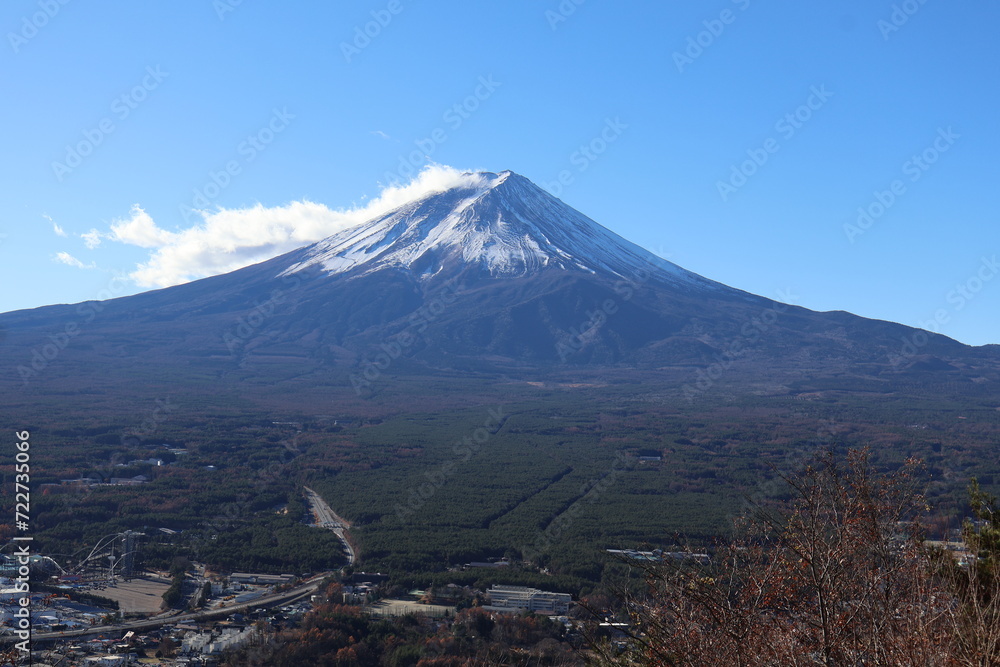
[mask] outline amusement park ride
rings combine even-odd
[[[121,533],[110,534],[101,538],[91,549],[87,555],[73,565],[67,570],[55,563],[63,575],[78,575],[82,583],[113,585],[117,577],[121,577],[127,581],[135,577],[135,566],[138,549],[138,538],[146,534],[129,530]]]

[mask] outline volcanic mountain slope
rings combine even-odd
[[[497,174],[487,173],[469,174],[464,185],[405,205],[381,217],[317,243],[306,250],[307,259],[288,268],[287,274],[318,264],[329,274],[365,275],[386,268],[401,268],[423,281],[442,274],[449,279],[475,268],[485,277],[510,278],[527,276],[551,268],[630,278],[640,270],[657,270],[677,283],[726,289],[661,259],[614,234],[516,174],[508,171]]]
[[[39,365],[78,364],[82,373],[101,364],[163,363],[246,369],[263,360],[305,363],[306,372],[353,372],[387,355],[427,369],[475,370],[566,369],[614,364],[646,368],[738,368],[782,381],[813,377],[887,378],[906,373],[966,383],[999,377],[997,347],[970,348],[945,337],[841,312],[818,313],[749,294],[691,273],[619,237],[515,173],[468,173],[459,185],[406,204],[378,218],[282,256],[231,273],[111,301],[48,307],[0,315],[9,337],[0,346],[10,380],[34,379]],[[49,359],[53,344],[59,346],[58,359]],[[76,326],[72,336],[64,336],[68,323]]]

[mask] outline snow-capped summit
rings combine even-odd
[[[666,279],[708,285],[707,281],[621,238],[521,176],[510,171],[466,173],[458,185],[411,202],[359,226],[340,232],[305,249],[300,261],[283,272],[287,275],[318,264],[329,274],[363,275],[389,267],[407,269],[420,279],[435,276],[444,269],[476,266],[495,278],[523,276],[547,267],[607,274],[631,278],[639,271],[654,271]]]

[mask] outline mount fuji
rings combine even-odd
[[[39,308],[0,315],[8,336],[0,343],[9,382],[26,385],[40,378],[146,364],[248,378],[263,368],[297,368],[300,374],[326,378],[355,375],[388,358],[398,373],[483,372],[498,373],[573,373],[572,369],[617,367],[666,373],[676,391],[708,373],[727,377],[725,382],[779,391],[819,378],[837,378],[838,383],[892,386],[902,375],[955,384],[997,379],[1000,357],[994,346],[972,348],[936,334],[840,312],[819,313],[744,292],[692,273],[623,239],[514,172],[465,174],[457,186],[413,200],[375,219],[270,260],[223,275],[109,301]],[[43,373],[49,366],[63,366],[63,374]]]

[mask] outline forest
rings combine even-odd
[[[972,476],[995,493],[997,410],[977,402],[882,395],[751,396],[737,399],[706,396],[695,406],[636,393],[628,386],[497,388],[489,395],[478,385],[482,400],[427,411],[404,405],[320,416],[222,398],[207,406],[174,398],[171,411],[154,419],[86,410],[93,397],[67,397],[63,412],[46,414],[34,430],[33,496],[37,547],[68,568],[102,537],[128,529],[141,532],[140,566],[167,569],[175,557],[185,557],[221,571],[312,572],[338,569],[346,559],[333,533],[310,527],[301,487],[308,484],[351,523],[350,535],[365,570],[385,572],[402,585],[513,583],[580,594],[605,588],[617,570],[606,549],[703,547],[731,530],[732,519],[761,498],[781,498],[780,473],[800,467],[817,450],[868,446],[878,467],[891,472],[913,455],[925,461],[926,500],[935,509],[927,528],[936,537],[958,529],[968,512],[963,489]],[[464,570],[466,563],[503,560],[510,566]],[[138,476],[146,480],[130,486],[109,482]],[[12,468],[4,467],[2,484],[12,484]],[[0,527],[0,536],[10,536],[10,525]]]

